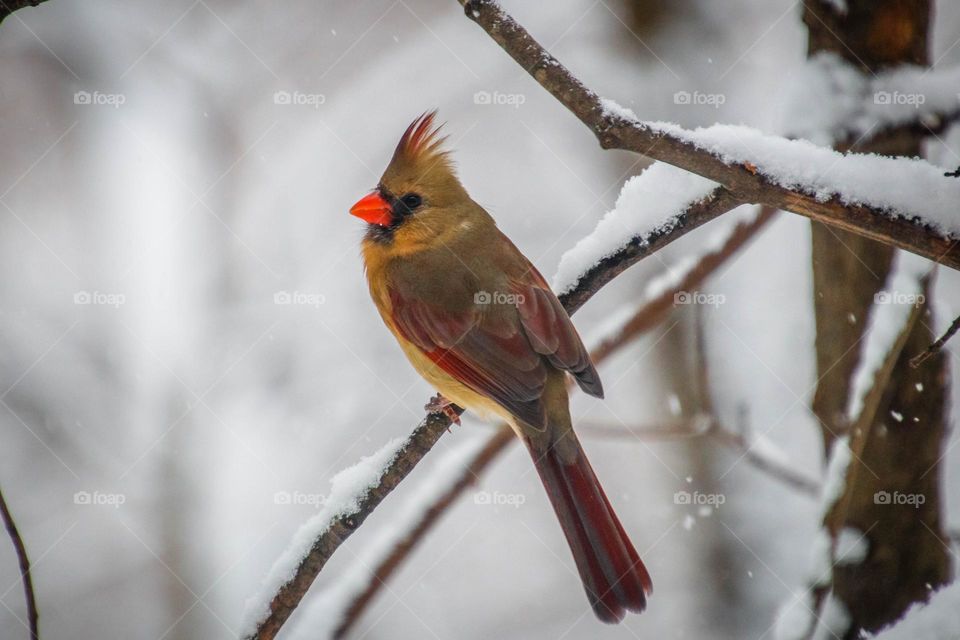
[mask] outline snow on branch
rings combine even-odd
[[[275,563],[257,595],[248,601],[243,618],[241,637],[262,639],[275,637],[333,553],[362,523],[366,518],[415,466],[449,427],[449,419],[443,414],[428,414],[408,438],[391,441],[374,454],[362,460],[356,465],[340,472],[331,481],[331,490],[322,510],[301,527],[288,549]]]
[[[639,175],[631,178],[624,184],[614,208],[604,216],[591,234],[583,238],[562,256],[552,287],[557,293],[565,293],[576,287],[581,276],[589,272],[593,266],[620,253],[625,246],[633,242],[639,247],[647,246],[656,238],[675,230],[686,222],[687,211],[695,204],[711,201],[711,196],[719,184],[663,163],[654,163]]]
[[[466,437],[465,440],[443,455],[417,487],[405,500],[398,513],[373,541],[356,555],[341,575],[315,596],[292,630],[295,637],[299,629],[309,638],[340,638],[345,636],[373,597],[400,564],[407,551],[415,545],[423,533],[425,514],[440,515],[437,507],[426,508],[427,505],[446,505],[474,482],[474,465],[490,458],[491,445],[476,437]],[[505,428],[490,440],[498,451],[514,439],[512,432]]]
[[[960,117],[960,98],[956,92],[960,82],[960,67],[938,69],[904,64],[869,76],[832,52],[821,52],[810,58],[792,82],[790,108],[784,119],[789,125],[789,137],[806,139],[819,145],[847,147],[867,134],[873,140],[895,130],[905,128],[915,129],[922,135],[928,131],[939,132]]]
[[[759,203],[786,210],[920,255],[960,270],[960,244],[953,239],[960,234],[955,221],[960,205],[960,181],[952,180],[924,161],[888,159],[881,161],[874,157],[862,155],[845,156],[810,144],[770,136],[742,127],[715,127],[689,132],[675,125],[641,122],[628,111],[602,99],[575,77],[497,4],[490,0],[457,0],[464,6],[467,17],[482,27],[511,57],[594,133],[603,148],[626,150],[645,155],[718,182],[738,203]],[[836,170],[854,184],[831,179]],[[749,143],[745,146],[738,138],[745,137]]]
[[[933,593],[928,603],[914,603],[901,621],[873,636],[874,640],[947,640],[957,637],[957,631],[960,627],[960,582],[955,582]]]
[[[896,342],[903,335],[912,311],[924,303],[923,280],[929,274],[930,264],[909,254],[897,253],[886,287],[875,295],[875,304],[871,307],[870,316],[862,344],[859,364],[851,377],[851,386],[847,411],[848,424],[856,424],[864,408],[864,401],[878,383],[876,378],[884,363],[888,360]],[[886,387],[885,380],[879,386]]]

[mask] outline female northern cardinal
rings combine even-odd
[[[608,501],[573,430],[565,381],[569,371],[584,391],[599,398],[603,395],[600,379],[566,311],[539,272],[498,228],[489,214],[470,198],[456,176],[433,123],[436,111],[417,118],[404,133],[376,189],[353,206],[349,213],[369,222],[362,248],[370,292],[380,314],[416,370],[442,394],[427,407],[435,410],[453,403],[487,416],[499,416],[510,425],[529,450],[569,544],[589,600],[597,616],[605,622],[619,622],[627,611],[641,612],[652,589],[651,579]]]

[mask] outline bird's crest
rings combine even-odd
[[[447,137],[438,135],[442,125],[434,125],[437,111],[433,110],[422,114],[409,125],[403,134],[395,150],[391,164],[414,165],[425,167],[437,163],[445,168],[451,168],[452,163],[449,158],[449,151],[442,149]]]

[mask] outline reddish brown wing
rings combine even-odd
[[[531,346],[521,327],[515,309],[501,305],[471,306],[466,313],[453,314],[421,300],[406,298],[391,290],[392,319],[400,334],[419,348],[441,369],[478,393],[490,398],[524,422],[539,427],[545,424],[544,408],[540,400],[547,374],[544,360]]]
[[[520,320],[532,348],[545,357],[555,367],[569,372],[573,375],[584,392],[599,398],[603,397],[602,384],[589,355],[567,313],[540,273],[528,262],[529,272],[525,282],[514,283],[513,287],[520,295],[521,302],[518,306]]]
[[[540,274],[524,258],[510,285],[514,304],[465,305],[466,312],[453,313],[421,299],[404,296],[391,289],[392,320],[400,333],[424,352],[437,366],[475,391],[495,401],[526,423],[539,427],[546,423],[541,397],[547,374],[547,364],[573,374],[584,391],[600,398],[603,394],[600,379],[568,315]],[[476,292],[465,289],[464,294],[472,298]]]

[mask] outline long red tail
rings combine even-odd
[[[611,506],[584,452],[571,429],[566,431],[563,447],[551,446],[542,448],[524,438],[570,547],[590,603],[598,618],[607,623],[619,623],[628,611],[639,613],[645,609],[646,599],[652,592],[652,580]]]

